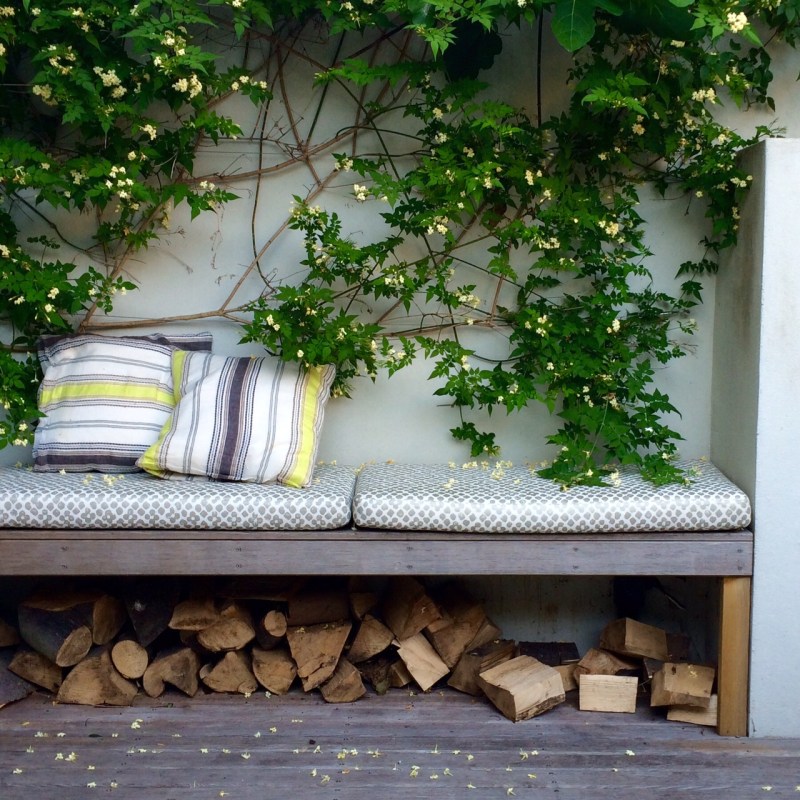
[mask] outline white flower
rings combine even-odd
[[[727,14],[726,20],[730,30],[734,33],[737,33],[743,30],[748,24],[748,17],[743,13],[739,13],[731,12]]]
[[[360,202],[363,202],[367,200],[368,195],[367,186],[355,183],[357,184],[353,184],[353,190],[356,200]]]

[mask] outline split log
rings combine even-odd
[[[258,683],[252,671],[250,658],[244,651],[231,651],[226,653],[221,660],[214,665],[205,665],[200,669],[199,676],[205,685],[213,691],[248,694],[257,690]]]
[[[353,618],[360,621],[368,614],[374,611],[378,606],[380,602],[380,596],[377,592],[367,591],[353,591],[351,590],[349,594],[350,612]]]
[[[600,648],[620,654],[652,658],[666,661],[668,657],[667,635],[665,630],[627,618],[622,618],[609,623],[602,632],[600,639]]]
[[[26,680],[18,676],[7,668],[12,658],[11,651],[7,650],[0,653],[0,708],[17,701],[23,699],[29,695],[34,691],[33,685]]]
[[[63,669],[41,654],[33,650],[21,648],[13,655],[8,666],[9,670],[24,680],[41,687],[53,693],[57,692],[62,683],[63,677]]]
[[[412,682],[413,677],[402,660],[397,659],[391,662],[388,669],[388,676],[389,686],[393,688],[403,688]]]
[[[252,669],[259,684],[273,694],[282,695],[288,692],[297,675],[297,669],[296,664],[287,650],[280,648],[266,650],[258,647],[252,647]]]
[[[149,664],[150,657],[146,648],[133,638],[122,638],[111,647],[111,659],[117,670],[126,678],[130,680],[137,680],[143,676]]]
[[[359,671],[350,661],[341,657],[332,676],[319,687],[324,700],[329,703],[339,703],[354,702],[365,694],[365,688]]]
[[[614,675],[582,674],[579,679],[579,707],[581,711],[594,711],[634,713],[636,709],[636,699],[638,687],[637,677]]]
[[[590,648],[575,666],[575,677],[585,674],[611,675],[628,674],[632,675],[637,673],[638,669],[637,662],[622,658],[610,652],[594,648]]]
[[[168,627],[179,598],[179,589],[173,582],[160,579],[156,581],[139,580],[122,597],[137,640],[144,647],[150,647]]]
[[[382,655],[364,662],[359,663],[357,666],[362,677],[368,681],[379,696],[385,694],[392,685],[392,669],[394,665],[399,664],[405,667],[399,659],[386,655]],[[409,675],[409,683],[411,679],[410,672]]]
[[[63,703],[98,706],[102,705],[121,706],[130,706],[137,693],[137,686],[123,677],[113,665],[108,648],[98,648],[97,652],[91,653],[72,669],[66,676],[57,694],[57,701]]]
[[[665,663],[662,668],[655,673],[652,681],[651,694],[651,706],[661,706],[684,705],[708,708],[716,670],[712,667],[683,663]]]
[[[255,626],[255,633],[259,644],[262,649],[267,650],[276,647],[284,638],[287,631],[288,625],[285,613],[278,609],[270,609],[264,614],[260,616]]]
[[[502,630],[487,617],[484,620],[475,636],[467,647],[465,652],[474,650],[492,642],[502,638]]]
[[[14,646],[20,642],[20,637],[18,632],[15,627],[14,627],[1,618],[0,619],[0,648]]]
[[[77,665],[90,651],[93,643],[91,629],[85,624],[85,616],[80,609],[70,608],[66,610],[52,610],[21,604],[18,609],[20,636],[29,646],[63,668]]]
[[[482,605],[473,598],[456,582],[449,582],[435,592],[434,599],[441,614],[440,619],[433,622],[424,629],[426,635],[444,662],[452,669],[467,649],[471,647],[487,621],[487,616]]]
[[[305,587],[292,595],[288,598],[286,617],[288,626],[296,627],[333,622],[350,617],[350,606],[348,594],[344,586],[337,582],[336,583],[314,584],[310,587]]]
[[[576,664],[572,663],[560,664],[553,667],[561,676],[565,692],[572,691],[579,688],[575,672]]]
[[[400,658],[415,681],[423,691],[427,691],[439,680],[447,675],[451,671],[422,633],[419,633],[397,642],[397,652]]]
[[[256,634],[249,612],[238,603],[231,603],[220,611],[219,618],[210,625],[197,632],[197,642],[205,649],[210,652],[221,652],[242,649],[255,638]]]
[[[147,666],[142,675],[142,688],[149,697],[159,697],[166,690],[166,683],[178,689],[192,698],[197,692],[199,687],[198,676],[201,664],[199,656],[191,648],[178,646],[161,653]]]
[[[20,606],[57,613],[70,611],[91,630],[93,644],[104,645],[112,641],[128,619],[123,603],[116,597],[97,590],[85,590],[42,593],[26,598]]]
[[[668,720],[715,727],[718,723],[718,696],[714,693],[710,698],[709,704],[707,708],[695,706],[681,705],[673,706],[668,710],[667,715]]]
[[[422,584],[409,575],[391,579],[383,605],[383,620],[398,640],[406,640],[418,633],[442,616],[435,603],[427,594]]]
[[[459,661],[448,680],[448,685],[458,690],[474,696],[480,695],[482,691],[478,683],[478,675],[514,657],[516,653],[516,646],[513,640],[495,640],[465,653]]]
[[[177,604],[173,610],[168,626],[170,629],[182,631],[200,631],[210,626],[220,618],[214,598],[210,596],[188,598]]]
[[[478,682],[482,690],[503,715],[515,722],[532,718],[565,701],[565,694],[561,676],[554,668],[544,664],[529,656],[517,656],[478,675]]]
[[[370,615],[366,615],[361,623],[348,652],[348,659],[353,663],[360,663],[378,655],[388,648],[394,638],[393,632],[379,620]]]
[[[314,625],[306,627],[288,627],[287,639],[291,654],[297,666],[297,671],[302,683],[304,691],[309,691],[317,687],[331,676],[341,655],[352,625],[350,621],[342,620],[337,622]]]

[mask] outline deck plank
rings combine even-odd
[[[320,797],[329,800],[540,797],[633,799],[670,797],[709,798],[797,797],[800,784],[800,740],[720,738],[712,729],[666,721],[660,712],[641,706],[634,715],[579,712],[572,701],[530,721],[513,724],[487,703],[447,689],[423,695],[395,689],[382,698],[370,694],[354,705],[326,705],[316,693],[305,695],[295,690],[285,697],[202,695],[190,700],[174,693],[155,700],[139,697],[133,707],[124,709],[57,705],[40,693],[0,709],[0,796],[4,800],[79,800],[98,795],[135,800],[174,800],[227,797],[237,800]]]

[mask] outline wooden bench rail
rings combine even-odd
[[[256,532],[252,531],[82,530],[1,529],[0,534],[0,575],[312,575],[609,575],[747,576],[752,574],[753,540],[751,531],[683,533],[532,535],[466,534],[357,530]]]

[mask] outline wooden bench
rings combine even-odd
[[[535,531],[526,515],[540,511],[525,492],[539,493],[546,482],[531,477],[530,487],[524,473],[505,475],[499,480],[481,471],[463,471],[446,466],[393,468],[383,465],[366,469],[354,484],[353,520],[342,509],[326,516],[326,526],[316,525],[312,510],[347,468],[319,470],[318,484],[306,490],[187,482],[161,482],[148,476],[126,476],[122,484],[97,476],[55,475],[0,468],[0,576],[224,575],[389,575],[706,576],[719,578],[721,592],[718,659],[719,734],[739,736],[747,735],[750,596],[753,565],[753,533],[743,524],[696,531],[698,508],[707,523],[713,503],[701,492],[685,516],[693,525],[662,530],[639,520],[624,503],[639,502],[639,512],[658,523],[666,495],[680,496],[681,487],[658,489],[640,498],[637,484],[623,486],[615,496],[610,489],[580,489],[562,494],[563,509],[573,509],[559,522],[548,512],[548,532],[530,533],[512,532],[518,524]],[[575,524],[574,508],[583,503],[591,521],[600,497],[611,498],[608,509],[620,508],[638,530],[587,530]],[[263,526],[242,524],[242,515],[255,515],[246,505],[259,495],[268,496],[269,519]],[[174,517],[159,499],[163,493],[189,495],[196,506]],[[202,520],[193,523],[207,491],[222,499],[229,490],[238,500],[224,505],[212,500]],[[53,486],[71,499],[35,521],[38,491],[41,507],[58,503]],[[271,512],[285,502],[306,504],[298,519],[295,507],[288,524],[279,526],[283,511]],[[411,515],[404,521],[381,522],[382,509],[393,511],[405,504]],[[140,506],[150,501],[156,508],[159,524],[143,525]],[[738,506],[738,519],[743,519],[742,492],[728,484]],[[452,515],[461,513],[468,523],[459,531]],[[420,530],[419,519],[431,522]]]

